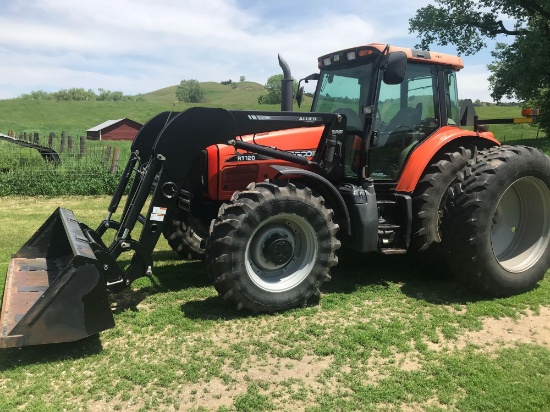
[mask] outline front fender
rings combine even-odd
[[[323,177],[316,173],[308,170],[292,167],[273,165],[271,167],[278,172],[275,178],[278,179],[284,176],[299,176],[300,180],[305,181],[307,186],[319,193],[330,205],[334,211],[341,229],[347,236],[351,236],[350,216],[344,200],[342,196],[333,184]]]

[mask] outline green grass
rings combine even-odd
[[[550,292],[549,275],[536,290],[508,299],[485,299],[468,291],[452,278],[422,272],[402,256],[360,255],[342,250],[331,282],[323,286],[320,304],[279,314],[254,316],[237,311],[216,295],[202,262],[182,262],[162,238],[154,251],[154,276],[137,280],[127,291],[111,296],[116,328],[78,342],[16,349],[0,350],[0,410],[159,410],[174,409],[236,411],[282,410],[329,411],[378,410],[477,411],[550,411],[550,339],[548,331]],[[146,95],[144,102],[34,102],[14,100],[0,101],[0,130],[39,132],[42,136],[63,130],[74,136],[83,135],[86,129],[108,119],[127,117],[143,123],[157,113],[173,107],[175,85]],[[62,197],[0,197],[0,288],[10,258],[59,205],[72,209],[80,221],[94,227],[104,218],[109,200],[108,196]],[[276,106],[256,105],[262,86],[244,81],[235,88],[215,83],[204,83],[207,101],[201,105],[235,109],[278,110]],[[537,130],[524,125],[509,126],[495,125],[490,128],[501,141],[537,146],[550,155],[550,139],[535,139]],[[33,178],[33,163],[42,162],[31,149],[18,157],[0,142],[0,166],[9,169],[22,164],[31,181],[39,179],[45,169]],[[520,108],[494,107],[477,108],[480,118],[518,117]],[[83,185],[74,174],[71,163],[81,161],[64,154],[66,175],[43,179]],[[106,142],[86,142],[101,152]],[[184,110],[188,105],[177,104],[174,110]],[[119,143],[127,152],[129,143]],[[42,193],[33,187],[31,193]]]
[[[54,410],[155,410],[178,409],[232,411],[287,410],[324,411],[380,410],[477,411],[541,411],[550,409],[550,338],[548,330],[550,291],[549,276],[532,292],[505,299],[486,299],[469,292],[452,278],[416,270],[404,256],[359,255],[346,250],[339,253],[339,264],[333,271],[332,281],[324,285],[320,304],[277,314],[255,316],[235,310],[215,294],[202,261],[181,262],[162,239],[154,252],[154,276],[137,280],[128,291],[111,296],[116,328],[77,342],[0,351],[0,410]],[[0,278],[6,271],[10,255],[22,245],[59,204],[74,210],[78,219],[94,228],[104,216],[109,197],[4,197],[0,199]]]

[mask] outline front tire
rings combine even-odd
[[[457,277],[475,291],[492,296],[510,296],[532,289],[544,276],[550,265],[550,158],[536,149],[518,146],[502,146],[483,151],[471,162],[461,175],[455,189],[455,194],[448,207],[452,216],[444,225],[445,235],[444,239],[451,267]]]
[[[338,263],[335,251],[341,246],[336,237],[338,227],[332,220],[333,212],[325,207],[323,198],[312,193],[309,188],[297,186],[291,183],[251,183],[244,192],[236,192],[229,203],[221,207],[217,218],[212,225],[206,249],[206,260],[208,271],[213,278],[215,288],[223,298],[234,303],[238,309],[244,308],[256,312],[272,312],[306,304],[312,296],[318,296],[321,283],[330,280],[330,268]]]

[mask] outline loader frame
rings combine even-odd
[[[151,255],[166,222],[172,217],[179,194],[196,158],[206,147],[217,144],[233,144],[236,148],[247,149],[240,136],[292,128],[325,126],[315,158],[311,160],[271,148],[254,146],[256,152],[263,152],[272,157],[319,169],[320,174],[339,161],[336,142],[345,129],[345,116],[319,113],[309,117],[299,113],[240,111],[205,108],[192,108],[180,113],[163,112],[153,118],[143,126],[132,144],[132,152],[104,219],[95,230],[77,221],[72,211],[59,207],[35,234],[13,257],[8,270],[0,322],[1,326],[0,347],[11,347],[78,340],[112,327],[114,323],[106,293],[122,291],[135,279],[152,274],[153,262]],[[134,252],[128,267],[120,267],[117,260],[124,252]],[[128,197],[119,219],[113,218],[126,190]],[[101,237],[110,229],[116,231],[112,241],[108,246]],[[131,237],[137,223],[142,224],[139,241]],[[64,307],[75,307],[82,309],[63,311]],[[148,200],[147,212],[142,214]]]
[[[132,153],[108,209],[108,214],[95,231],[85,227],[86,233],[95,252],[100,256],[107,268],[106,280],[109,291],[114,292],[122,290],[137,278],[151,274],[153,265],[151,254],[163,230],[165,222],[170,220],[179,194],[190,171],[194,160],[206,147],[220,143],[233,145],[237,149],[248,150],[302,165],[318,167],[329,159],[334,162],[334,152],[326,149],[327,142],[334,142],[345,128],[345,117],[333,114],[323,114],[317,113],[313,116],[305,116],[299,113],[240,111],[204,108],[192,108],[178,114],[162,113],[150,120],[137,135],[132,148]],[[277,149],[248,144],[239,140],[239,136],[300,127],[314,127],[321,125],[325,127],[317,152],[323,155],[312,161]],[[124,271],[114,262],[123,252],[134,251],[131,264]],[[119,220],[113,220],[113,216],[128,185],[129,195],[122,214]],[[100,238],[108,229],[117,230],[113,240],[107,247]],[[143,226],[139,240],[133,239],[131,234],[139,221]],[[145,215],[141,215],[146,202],[150,197],[150,204]],[[147,151],[147,145],[152,142],[152,150]],[[149,160],[144,162],[143,156],[149,156]]]

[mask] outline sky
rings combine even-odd
[[[282,73],[276,56],[279,52],[288,63],[294,78],[299,79],[317,71],[317,57],[330,52],[374,42],[413,47],[420,42],[415,34],[409,34],[409,19],[415,15],[416,10],[433,2],[426,0],[387,0],[383,3],[365,0],[273,0],[200,0],[0,0],[0,100],[39,90],[50,92],[76,87],[95,90],[101,88],[131,95],[148,92],[174,85],[185,79],[219,82],[230,79],[238,81],[241,76],[264,85],[270,75]],[[491,101],[487,66],[492,60],[489,48],[473,56],[463,56],[465,68],[458,73],[459,97]],[[457,53],[453,46],[441,47],[433,45],[430,49],[451,54]]]

